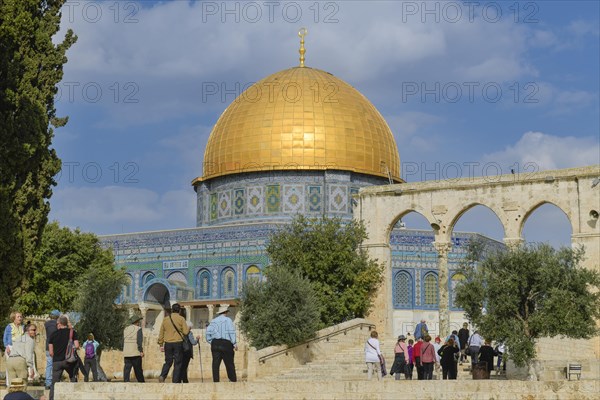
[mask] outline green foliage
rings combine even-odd
[[[535,344],[537,338],[561,335],[572,338],[590,338],[598,333],[595,320],[600,318],[600,273],[578,266],[584,255],[583,249],[562,248],[558,250],[546,244],[519,247],[510,250],[496,251],[486,255],[482,243],[473,243],[462,270],[467,279],[456,287],[456,301],[484,337],[504,340],[509,349],[508,357],[521,367],[536,357]],[[487,313],[481,313],[484,305]]]
[[[295,272],[279,267],[270,267],[265,270],[266,281],[248,280],[244,285],[240,301],[240,329],[248,339],[251,345],[259,349],[270,346],[284,344],[291,346],[302,342],[313,337],[318,328],[319,320],[319,305],[317,296],[309,281]]]
[[[127,282],[124,270],[115,270],[112,265],[112,256],[110,264],[104,263],[97,268],[90,268],[78,281],[78,293],[75,303],[75,308],[81,315],[81,319],[77,325],[77,330],[83,338],[90,332],[94,334],[95,338],[100,344],[99,353],[104,350],[117,349],[122,350],[123,333],[128,315],[127,310],[115,307],[114,302],[121,292],[123,287]]]
[[[362,223],[354,221],[344,223],[338,218],[328,218],[308,219],[299,215],[286,227],[272,236],[266,249],[273,266],[297,272],[310,281],[316,291],[320,305],[320,315],[321,327],[333,325],[349,319],[365,316],[372,305],[372,299],[383,277],[383,266],[370,259],[365,251],[359,247],[366,237],[366,231]]]
[[[66,118],[57,118],[55,114],[54,97],[57,91],[57,85],[63,77],[63,66],[66,62],[66,51],[77,39],[69,29],[63,41],[57,44],[52,43],[52,37],[59,31],[61,14],[60,10],[65,0],[1,0],[0,6],[0,220],[0,315],[7,315],[15,300],[27,292],[34,269],[33,262],[34,252],[39,245],[49,210],[48,200],[52,194],[51,187],[56,184],[53,178],[60,170],[61,164],[54,150],[50,148],[53,135],[52,125],[58,127],[66,124]]]
[[[79,289],[78,280],[90,270],[106,271],[113,268],[113,259],[111,251],[101,248],[97,237],[90,233],[82,233],[78,230],[73,231],[65,227],[61,228],[56,221],[46,226],[41,244],[33,259],[34,272],[29,285],[29,290],[17,300],[16,307],[26,314],[43,314],[55,309],[66,311],[75,310],[74,302]]]

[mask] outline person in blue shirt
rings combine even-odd
[[[91,369],[92,375],[94,382],[98,381],[98,371],[97,354],[97,350],[99,343],[95,339],[93,333],[89,333],[87,339],[82,346],[85,352],[84,365],[84,381],[88,383],[89,377],[89,373]]]
[[[219,373],[221,361],[223,361],[225,365],[228,377],[231,382],[236,382],[237,380],[234,362],[234,352],[237,348],[235,328],[231,319],[226,315],[229,310],[229,305],[221,305],[217,312],[218,316],[212,320],[206,331],[206,341],[211,344],[212,362],[212,368],[213,382],[219,382]]]
[[[422,339],[423,338],[428,335],[428,328],[426,324],[426,320],[422,319],[420,323],[416,326],[414,334],[416,340]]]

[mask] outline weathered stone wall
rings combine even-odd
[[[148,383],[144,384],[128,383],[61,383],[56,386],[56,399],[61,400],[234,400],[256,400],[279,399],[294,400],[317,399],[321,400],[338,399],[342,400],[365,399],[381,400],[385,399],[444,400],[512,400],[516,399],[539,400],[596,400],[600,391],[600,381],[576,381],[534,382],[489,380],[481,381],[396,381],[386,378],[383,382],[371,381],[324,381],[316,382],[312,381],[212,383],[169,384]]]

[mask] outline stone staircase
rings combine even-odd
[[[284,370],[277,374],[260,378],[256,381],[269,382],[294,381],[365,381],[367,378],[367,369],[364,360],[364,349],[362,346],[354,347],[342,349],[337,353],[327,359],[309,362],[299,367]],[[394,347],[381,342],[380,347],[384,349],[383,353],[386,360],[386,366],[389,374],[394,358],[393,351],[385,351],[389,348]],[[470,364],[466,363],[459,367],[458,380],[471,380],[470,368]],[[494,372],[490,379],[505,379],[504,375],[496,376]],[[437,374],[434,370],[434,380],[441,379],[441,371]],[[392,381],[395,377],[388,375],[383,379]],[[413,380],[417,380],[417,373],[415,368],[413,374]],[[405,379],[403,374],[401,380]]]

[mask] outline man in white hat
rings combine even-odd
[[[211,350],[213,359],[212,366],[213,382],[219,382],[219,374],[221,359],[224,362],[229,380],[236,383],[237,379],[234,362],[234,350],[237,350],[237,345],[235,329],[232,320],[227,316],[229,305],[221,305],[217,312],[218,316],[212,320],[206,331],[206,341],[211,344]]]
[[[141,315],[137,315],[130,316],[129,324],[124,331],[123,345],[124,367],[123,378],[124,382],[129,382],[131,370],[133,368],[136,379],[138,383],[143,383],[145,382],[142,365],[142,358],[144,357],[143,346],[143,333],[139,322],[143,319]]]

